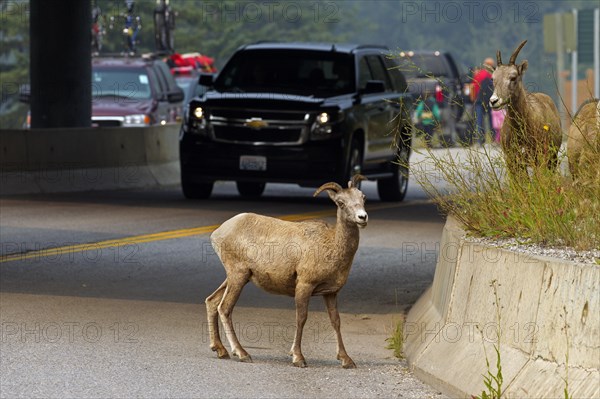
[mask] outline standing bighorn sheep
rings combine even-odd
[[[337,221],[334,227],[322,221],[292,222],[250,213],[239,214],[223,223],[211,236],[211,242],[226,271],[226,279],[217,290],[206,299],[207,312],[211,350],[216,351],[219,358],[228,358],[229,354],[222,343],[219,334],[218,317],[222,323],[233,353],[242,361],[251,362],[251,357],[241,346],[234,331],[231,315],[234,307],[245,284],[250,281],[267,292],[294,297],[296,306],[296,333],[290,353],[293,357],[293,365],[305,368],[306,362],[301,351],[302,331],[307,318],[309,300],[311,296],[323,296],[331,322],[337,336],[337,359],[342,361],[343,368],[355,368],[355,364],[345,351],[340,330],[340,321],[337,305],[337,294],[347,280],[356,250],[359,244],[359,228],[367,226],[368,216],[364,208],[365,195],[356,187],[364,176],[355,175],[345,189],[335,182],[326,183],[316,190],[314,197],[326,190],[329,196],[337,205]]]
[[[574,179],[580,176],[580,171],[586,171],[590,172],[589,168],[598,168],[600,157],[600,99],[590,99],[582,104],[574,117],[568,133],[567,152],[571,174]],[[595,170],[592,172],[599,172]]]
[[[515,64],[518,54],[527,41],[525,39],[511,55],[508,65],[502,65],[500,49],[497,53],[497,65],[493,72],[494,92],[489,102],[493,109],[507,108],[507,113],[501,131],[501,143],[509,173],[514,177],[526,171],[527,166],[537,167],[544,166],[555,170],[558,162],[558,153],[562,140],[561,123],[558,111],[552,99],[544,93],[530,93],[525,90],[522,79],[524,73],[528,66],[528,61],[523,61],[520,65]]]

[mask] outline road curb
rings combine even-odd
[[[0,195],[6,195],[122,189],[174,185],[180,183],[178,144],[179,125],[172,125],[133,128],[53,129],[23,130],[4,130],[0,132],[0,148],[3,154],[0,164]]]
[[[405,325],[405,353],[412,369],[418,377],[451,397],[470,397],[479,394],[485,389],[483,376],[487,373],[486,354],[489,360],[491,374],[496,375],[496,355],[494,346],[499,325],[501,365],[504,380],[503,387],[508,398],[564,398],[565,378],[572,398],[600,398],[600,266],[584,264],[514,252],[469,241],[457,220],[449,217],[443,231],[440,253],[432,286],[421,297],[409,312]],[[497,289],[499,308],[496,303],[492,281]],[[568,378],[566,371],[568,346]],[[496,317],[500,309],[500,323]]]

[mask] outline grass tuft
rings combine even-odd
[[[560,172],[543,167],[531,168],[523,175],[517,178],[508,175],[504,157],[499,147],[486,146],[482,147],[476,146],[462,150],[422,148],[414,150],[424,156],[425,161],[410,165],[412,175],[434,200],[443,212],[455,216],[471,234],[482,237],[499,238],[515,238],[521,242],[560,247],[570,247],[580,250],[600,249],[600,162],[583,171],[576,181]],[[564,153],[558,161],[564,163]]]
[[[404,357],[403,351],[404,335],[403,328],[404,330],[404,316],[398,322],[395,327],[390,337],[385,340],[389,343],[386,348],[392,350],[395,357],[399,359],[403,359]]]

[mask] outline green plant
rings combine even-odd
[[[569,378],[568,374],[569,368],[569,350],[570,342],[569,338],[568,331],[569,326],[567,322],[567,311],[566,306],[563,306],[564,314],[564,326],[563,328],[565,332],[566,342],[565,366],[565,376],[563,379],[565,383],[564,391],[564,399],[571,399],[572,397],[569,392]]]
[[[403,351],[404,335],[404,317],[401,317],[394,328],[390,337],[385,340],[389,343],[386,348],[392,350],[395,357],[399,359],[403,359],[404,357]]]
[[[523,178],[513,179],[508,176],[502,151],[495,147],[485,146],[463,149],[435,149],[427,148],[415,149],[415,153],[420,154],[423,161],[410,163],[411,174],[445,213],[451,214],[461,221],[470,233],[477,236],[496,238],[515,238],[522,242],[554,246],[566,246],[581,250],[600,249],[600,178],[597,172],[600,168],[600,163],[586,171],[588,175],[574,183],[570,178],[544,167],[531,168]]]
[[[500,314],[500,306],[497,288],[497,281],[493,280],[490,284],[494,291],[496,311],[496,327],[495,331],[496,335],[496,342],[493,347],[496,355],[496,372],[492,373],[490,363],[485,345],[485,340],[483,335],[483,331],[479,329],[482,336],[483,347],[486,361],[486,365],[487,371],[484,375],[484,383],[485,389],[480,396],[473,396],[473,398],[482,399],[498,399],[502,397],[503,391],[502,392],[503,379],[500,348],[501,334],[501,330],[500,323],[501,319]]]

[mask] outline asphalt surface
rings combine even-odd
[[[208,242],[210,229],[237,213],[249,211],[297,219],[322,215],[331,222],[335,208],[326,195],[313,200],[312,190],[283,185],[269,185],[262,199],[248,202],[239,198],[232,184],[219,184],[209,201],[185,201],[177,188],[52,195],[8,197],[0,199],[0,236],[2,260],[0,267],[0,397],[416,397],[442,397],[434,390],[418,381],[385,345],[400,316],[432,282],[443,220],[424,193],[412,183],[406,201],[399,204],[380,203],[373,182],[366,182],[363,187],[368,199],[369,226],[361,232],[361,243],[348,281],[338,297],[345,347],[359,368],[344,371],[335,358],[335,339],[321,298],[313,297],[302,347],[309,366],[305,369],[294,368],[287,354],[293,340],[294,322],[293,299],[264,293],[250,284],[245,288],[232,316],[242,344],[253,357],[254,364],[219,359],[209,350],[204,300],[223,280],[226,274]]]

